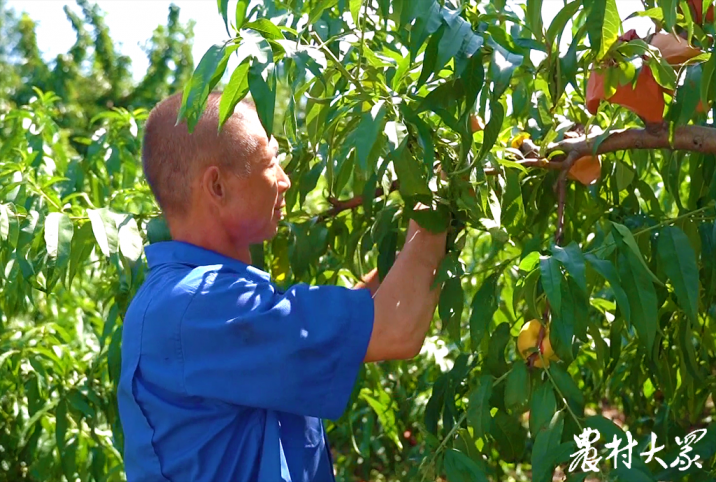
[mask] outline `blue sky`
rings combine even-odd
[[[195,64],[212,44],[222,42],[228,38],[221,16],[217,13],[216,0],[94,0],[106,14],[105,19],[112,37],[117,43],[120,51],[132,59],[132,67],[135,78],[141,78],[148,65],[147,59],[141,47],[151,36],[153,30],[160,24],[165,24],[170,4],[174,3],[181,9],[180,18],[183,23],[191,19],[196,20],[193,52]],[[67,52],[75,40],[75,35],[63,11],[63,6],[67,4],[76,11],[80,11],[74,1],[56,0],[9,0],[7,5],[19,12],[26,11],[38,24],[37,34],[39,46],[45,58],[53,58],[59,53]],[[563,5],[563,0],[543,0],[544,22],[547,26]],[[617,4],[622,18],[641,8],[641,2],[637,0],[619,0]],[[624,28],[637,28],[640,34],[644,35],[652,23],[646,19],[633,19],[626,24]],[[237,0],[229,0],[230,19],[233,15]]]

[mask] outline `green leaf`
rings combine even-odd
[[[394,408],[394,402],[390,395],[380,387],[375,391],[365,388],[360,391],[360,398],[366,401],[375,412],[382,426],[384,431],[390,440],[397,446],[400,451],[403,448],[398,433]]]
[[[659,0],[659,5],[662,9],[665,26],[667,31],[671,30],[675,27],[677,19],[677,10],[678,0]]]
[[[452,14],[445,15],[446,30],[440,38],[433,72],[439,73],[444,68],[446,64],[458,54],[468,36],[474,36],[470,23],[459,16],[459,11]]]
[[[462,313],[464,306],[464,292],[459,277],[454,277],[448,279],[443,285],[440,295],[438,307],[438,312],[443,324],[443,330],[447,329],[451,336],[450,337],[452,341],[459,344],[460,340],[460,324]]]
[[[106,207],[101,209],[88,209],[87,214],[90,220],[93,232],[97,243],[104,257],[118,252],[118,231],[114,221],[112,215]]]
[[[416,87],[419,88],[423,86],[433,73],[437,62],[439,47],[441,39],[444,34],[446,29],[446,25],[441,25],[439,29],[432,35],[425,50],[423,64],[420,76]]]
[[[0,204],[0,241],[5,241],[8,239],[10,228],[10,221],[9,219],[12,214],[10,210],[3,204]]]
[[[510,332],[510,326],[507,322],[499,324],[491,335],[488,346],[488,352],[484,361],[485,367],[496,377],[502,376],[508,369],[504,356],[505,349],[507,345],[512,339]]]
[[[582,3],[582,0],[575,0],[564,6],[554,18],[548,29],[546,39],[548,45],[553,45],[555,41],[562,36],[562,33],[567,23],[574,17]]]
[[[585,400],[583,392],[581,391],[576,383],[567,371],[562,363],[552,363],[548,369],[556,385],[561,393],[566,399],[572,409],[580,418],[584,413]]]
[[[239,30],[243,27],[245,22],[249,4],[249,0],[238,0],[235,13],[235,25],[237,30]]]
[[[249,61],[244,61],[234,70],[228,83],[221,96],[219,108],[219,129],[223,126],[228,119],[234,112],[236,105],[246,96],[249,91],[248,79]]]
[[[114,218],[118,229],[118,241],[119,251],[122,255],[132,266],[139,261],[143,252],[143,240],[140,234],[136,221],[130,213],[125,215],[119,215]]]
[[[415,220],[422,228],[434,233],[443,233],[448,229],[450,222],[450,213],[447,207],[441,204],[436,209],[410,210],[410,218]]]
[[[683,231],[677,227],[669,226],[660,230],[657,244],[657,248],[660,264],[672,283],[679,303],[693,324],[697,324],[699,293],[699,272],[696,260],[696,256],[689,239]]]
[[[633,252],[619,250],[619,273],[631,307],[639,308],[631,311],[631,321],[636,329],[640,341],[649,356],[651,356],[657,329],[658,314],[657,297],[653,284],[647,273],[637,259]]]
[[[496,285],[499,278],[499,274],[493,274],[484,281],[484,282],[473,298],[471,306],[470,325],[470,334],[472,351],[476,353],[497,309]]]
[[[466,67],[461,76],[463,83],[465,92],[466,108],[467,110],[471,110],[475,104],[479,93],[483,87],[485,74],[482,59],[482,55],[479,53],[475,53],[469,60]]]
[[[368,164],[370,154],[374,147],[378,138],[379,134],[385,130],[386,116],[386,109],[384,101],[380,101],[373,105],[370,111],[363,113],[360,122],[355,130],[351,135],[351,142],[355,147],[359,167],[363,172],[367,172],[369,167]]]
[[[593,50],[596,54],[596,60],[601,60],[606,54],[610,48],[618,38],[618,34],[621,23],[617,7],[615,0],[603,0],[605,1],[591,2],[591,8],[587,20],[589,40]]]
[[[77,233],[73,236],[71,249],[68,278],[68,287],[70,286],[74,278],[81,263],[85,261],[90,255],[94,247],[94,239],[91,222],[83,224],[78,230]]]
[[[431,192],[428,186],[427,180],[422,166],[407,147],[409,139],[407,136],[401,143],[397,150],[393,152],[391,156],[396,173],[399,181],[399,189],[402,196],[409,197],[419,195],[425,195],[430,196]]]
[[[663,284],[652,272],[648,267],[644,259],[633,235],[627,226],[613,222],[611,224],[617,229],[617,238],[622,240],[631,250],[647,273],[651,278],[653,282],[663,287]]]
[[[349,9],[355,25],[358,26],[359,24],[359,20],[360,10],[363,4],[363,0],[349,0]]]
[[[532,437],[536,437],[543,428],[548,428],[549,424],[557,410],[556,399],[552,385],[547,381],[541,383],[533,393],[530,405],[530,411],[529,424]]]
[[[542,42],[543,38],[542,6],[543,2],[542,0],[527,0],[526,5],[526,21],[528,27],[538,42]]]
[[[337,4],[339,0],[321,0],[311,11],[309,15],[308,25],[314,25],[322,15],[325,10],[331,8]]]
[[[493,147],[499,137],[504,119],[505,112],[502,104],[498,101],[491,101],[490,106],[491,112],[490,119],[485,127],[483,141],[481,148],[477,157],[477,162],[480,164],[487,154]]]
[[[48,256],[56,268],[61,269],[68,265],[70,258],[71,247],[73,232],[73,225],[71,219],[67,214],[57,212],[53,212],[48,214],[45,220],[45,230],[44,235]]]
[[[613,292],[619,308],[627,323],[631,321],[630,312],[630,307],[627,295],[622,286],[622,284],[616,269],[611,261],[598,259],[594,254],[586,254],[585,257],[592,267],[604,278],[608,281]]]
[[[260,33],[264,38],[268,40],[272,40],[285,39],[285,37],[279,28],[269,20],[265,18],[262,18],[255,21],[246,23],[243,26],[244,29],[251,29],[256,31]]]
[[[217,4],[219,12],[221,15],[224,21],[226,29],[228,35],[231,35],[229,30],[228,23],[228,0],[217,0]]]
[[[208,95],[224,73],[228,60],[227,50],[224,45],[217,44],[209,48],[200,61],[190,80],[186,85],[183,93],[182,106],[179,112],[177,120],[177,125],[183,120],[187,120],[187,127],[189,132],[193,132],[194,127],[199,120],[206,106]]]
[[[535,440],[531,458],[532,470],[532,482],[551,482],[553,475],[555,465],[553,462],[553,457],[556,450],[559,447],[564,425],[564,420],[561,413],[557,413],[546,427],[538,432],[534,440]]]
[[[492,394],[493,386],[493,378],[489,375],[482,375],[477,381],[477,385],[470,393],[467,412],[467,418],[469,425],[474,429],[474,438],[480,438],[489,433],[491,422],[491,417],[489,401]]]
[[[526,365],[521,359],[514,363],[511,371],[506,380],[505,395],[505,407],[513,413],[522,413],[528,405],[530,397],[530,381],[528,369]]]
[[[490,433],[496,441],[499,448],[500,458],[506,462],[514,462],[520,459],[524,453],[527,436],[526,431],[516,417],[512,417],[499,409],[493,419]]]
[[[587,291],[587,284],[585,264],[585,259],[579,246],[576,242],[572,241],[569,245],[564,248],[555,245],[552,249],[553,257],[562,263],[567,270],[567,271],[581,289],[586,293]]]
[[[552,309],[558,313],[561,309],[561,285],[562,277],[559,262],[556,258],[543,256],[540,259],[540,269],[542,285],[550,303]]]
[[[707,62],[703,64],[700,88],[700,98],[704,105],[708,105],[709,102],[714,99],[714,86],[716,82],[713,82],[714,78],[714,73],[716,70],[716,55],[712,52]]]
[[[272,136],[273,130],[274,116],[276,97],[276,76],[274,68],[269,70],[266,81],[263,76],[266,66],[254,60],[249,68],[248,77],[248,83],[252,98],[256,105],[256,109],[259,117],[268,137]]]
[[[446,450],[443,463],[447,477],[450,482],[487,482],[489,480],[481,467],[467,455],[452,448]]]

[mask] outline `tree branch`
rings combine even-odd
[[[346,200],[339,200],[335,198],[328,198],[328,201],[333,207],[319,215],[318,221],[321,222],[328,218],[337,216],[339,214],[344,211],[354,209],[361,206],[363,203],[363,196],[360,195]],[[397,179],[391,183],[388,193],[391,193],[397,190],[399,186]],[[384,188],[380,187],[376,189],[374,197],[375,198],[385,195]]]
[[[607,136],[597,149],[596,154],[601,154],[631,149],[667,149],[716,154],[716,129],[704,126],[689,125],[677,127],[674,134],[673,145],[669,142],[669,132],[667,126],[662,126],[657,129],[651,129],[631,128],[613,132]],[[593,135],[586,138],[567,139],[550,145],[547,150],[547,154],[557,151],[562,151],[566,157],[574,153],[574,161],[583,156],[592,155],[598,136]],[[564,165],[566,171],[570,166]]]

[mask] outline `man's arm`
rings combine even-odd
[[[440,291],[438,287],[431,289],[436,271],[445,254],[446,240],[446,233],[435,234],[421,228],[411,219],[405,244],[391,269],[374,294],[374,321],[372,333],[364,362],[412,358],[419,353],[430,325],[439,297]]]

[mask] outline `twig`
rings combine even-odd
[[[354,209],[361,206],[363,203],[363,198],[362,194],[346,200],[339,200],[335,198],[329,198],[328,202],[333,206],[319,216],[317,221],[321,222],[330,217],[334,217],[344,211]],[[391,183],[388,193],[391,193],[398,190],[399,184],[397,180],[396,180]],[[385,195],[384,188],[380,187],[376,189],[374,197],[376,198]]]
[[[319,44],[319,48],[325,52],[329,56],[331,60],[336,66],[336,67],[356,88],[361,94],[366,94],[366,92],[361,84],[345,67],[315,32],[312,32],[313,36]]]

